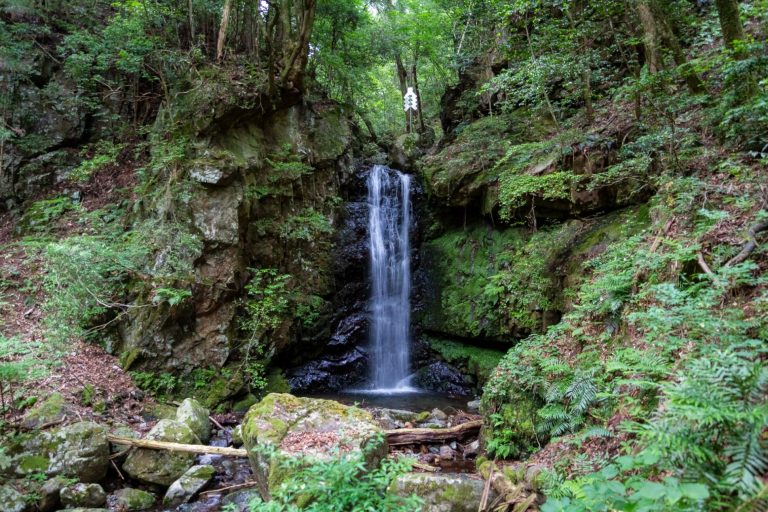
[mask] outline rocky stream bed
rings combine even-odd
[[[387,492],[405,495],[418,494],[424,501],[424,511],[476,511],[481,500],[493,500],[498,495],[476,470],[476,459],[481,454],[478,415],[451,406],[418,412],[364,404],[358,407],[331,400],[272,393],[250,408],[246,415],[212,415],[194,399],[186,399],[177,406],[153,409],[163,417],[145,416],[149,431],[142,437],[128,425],[108,425],[68,418],[58,425],[17,436],[17,440],[3,448],[8,462],[1,467],[0,506],[6,512],[49,512],[66,509],[92,512],[106,510],[122,512],[142,510],[154,511],[207,512],[222,510],[246,511],[250,502],[261,499],[253,469],[260,466],[270,492],[289,477],[276,462],[284,458],[304,457],[318,461],[362,453],[366,463],[376,464],[385,457],[408,457],[416,461],[412,471],[399,477]],[[133,440],[190,445],[193,451],[209,451],[205,447],[229,448],[229,454],[195,453],[129,446]],[[268,460],[254,455],[254,448],[270,444],[275,448]],[[396,433],[414,432],[422,438],[417,441],[404,441]],[[429,433],[461,431],[462,426],[471,428],[459,434],[430,438]],[[473,409],[477,404],[471,403],[463,409]]]

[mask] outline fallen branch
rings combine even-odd
[[[224,491],[228,491],[245,488],[254,487],[259,484],[255,481],[250,481],[243,483],[229,486],[210,490],[199,493],[202,495],[212,494],[219,493]]]
[[[700,267],[708,276],[713,277],[714,273],[708,265],[705,260],[702,253],[700,251],[697,255],[697,260]]]
[[[447,428],[405,428],[385,431],[386,438],[389,445],[402,445],[415,444],[427,442],[438,442],[447,440],[458,439],[470,435],[478,434],[482,424],[482,420],[475,420],[451,427]]]
[[[412,467],[418,469],[429,472],[438,472],[440,468],[433,466],[417,462],[413,462],[415,463],[412,463]]]
[[[142,439],[134,439],[108,435],[107,438],[112,444],[127,445],[142,448],[171,451],[200,454],[214,454],[226,456],[241,457],[248,457],[247,450],[225,447],[219,447],[203,445],[193,445]]]
[[[724,267],[729,267],[743,262],[756,247],[758,244],[756,239],[757,233],[768,229],[768,220],[763,220],[765,221],[759,222],[748,229],[748,240],[737,255],[725,263]]]

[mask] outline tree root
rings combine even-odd
[[[738,254],[725,263],[724,267],[729,267],[745,261],[750,254],[758,245],[758,243],[756,239],[757,233],[768,229],[768,220],[759,222],[748,229],[748,240],[744,245]]]

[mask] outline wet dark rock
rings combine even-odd
[[[414,378],[414,383],[419,387],[440,393],[456,396],[467,396],[471,394],[471,383],[457,369],[452,366],[442,362],[436,362],[428,366],[417,371]]]
[[[287,379],[293,392],[317,392],[338,390],[361,381],[367,366],[367,354],[360,348],[354,348],[349,351],[337,356],[330,355],[322,359],[309,362],[287,372]]]
[[[333,347],[347,347],[356,345],[365,339],[368,327],[368,316],[362,312],[358,312],[344,318],[339,324],[336,330],[328,342],[328,346]]]
[[[226,506],[230,505],[235,507],[238,512],[245,512],[249,511],[249,504],[254,501],[258,503],[262,501],[258,491],[254,489],[246,489],[234,492],[225,496],[222,501],[222,505]]]

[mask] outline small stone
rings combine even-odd
[[[124,488],[115,492],[112,496],[114,500],[114,506],[120,510],[124,510],[129,512],[149,509],[154,506],[156,499],[155,495],[151,493],[142,490],[130,488]]]
[[[99,484],[91,483],[92,484],[79,483],[72,486],[68,486],[61,489],[60,494],[61,502],[66,508],[79,507],[100,507],[106,503],[106,494],[103,489]]]
[[[243,444],[242,433],[242,425],[237,425],[232,429],[231,434],[232,444],[235,446],[239,446]]]
[[[46,481],[42,486],[39,491],[41,497],[38,503],[38,508],[40,512],[50,512],[58,509],[60,504],[60,491],[67,485],[67,481],[64,477],[57,476]]]
[[[192,467],[169,487],[163,500],[163,505],[173,505],[188,502],[210,482],[215,473],[214,467],[209,465],[198,465]]]
[[[257,503],[261,503],[262,501],[261,497],[257,490],[253,489],[243,489],[227,495],[222,499],[222,506],[226,508],[228,506],[235,507],[236,512],[248,512],[250,508],[249,504],[253,502]]]
[[[0,503],[3,507],[3,512],[23,512],[26,508],[26,503],[23,495],[12,487],[7,485],[0,486]]]
[[[473,400],[468,402],[467,401],[467,405],[468,411],[479,411],[481,401],[479,400]]]
[[[480,445],[479,440],[475,440],[467,445],[464,449],[464,456],[467,457],[475,456],[479,453],[480,449]]]
[[[453,460],[455,457],[455,453],[453,449],[452,450],[450,446],[444,445],[439,448],[439,455],[442,460]]]
[[[441,410],[437,408],[434,408],[431,412],[431,417],[438,420],[446,420],[448,416],[447,415],[446,413]]]
[[[211,430],[211,423],[209,417],[209,411],[202,406],[199,402],[190,398],[186,398],[180,405],[176,411],[176,421],[186,425],[194,432],[203,443],[207,442],[210,438]]]

